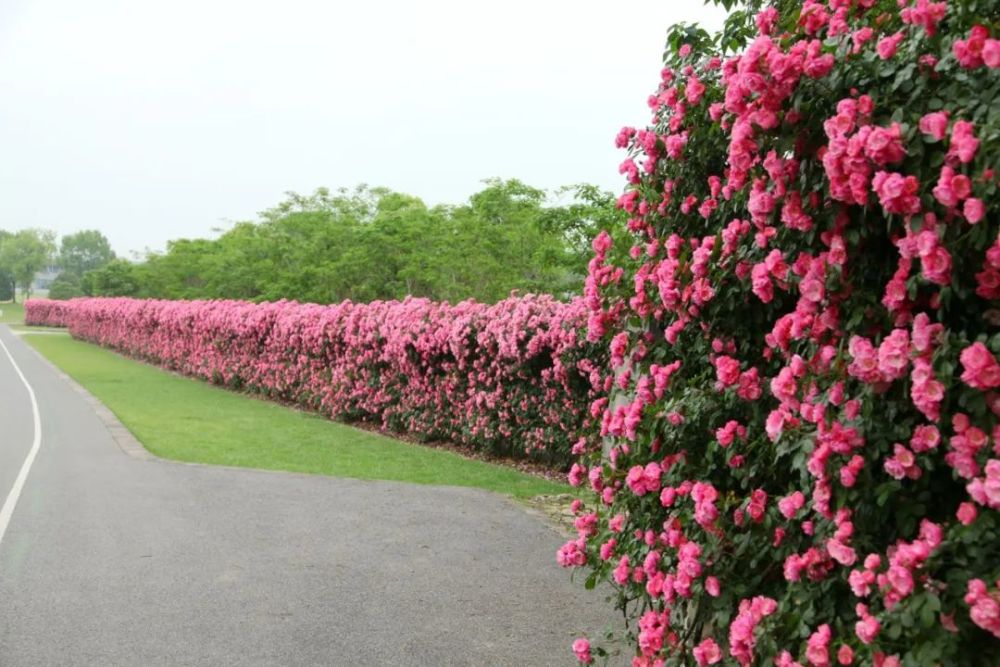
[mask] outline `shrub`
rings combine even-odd
[[[598,237],[586,287],[590,338],[608,344],[612,361],[601,398],[592,405],[606,446],[588,450],[569,473],[572,484],[589,484],[597,496],[577,512],[578,537],[559,550],[560,564],[589,569],[588,586],[607,581],[628,623],[624,637],[635,666],[736,664],[995,665],[1000,651],[1000,547],[997,511],[1000,507],[1000,308],[1000,263],[995,166],[999,133],[1000,3],[853,0],[770,5],[755,15],[734,12],[721,39],[689,27],[672,31],[661,83],[649,100],[655,119],[647,129],[624,128],[616,142],[630,154],[620,168],[630,183],[618,203],[630,216],[626,231]],[[585,663],[607,653],[581,637],[573,651]],[[718,51],[746,33],[751,41],[734,57]]]
[[[31,299],[25,302],[24,310],[25,324],[31,326],[68,327],[68,304],[64,301],[48,299]]]
[[[48,293],[48,298],[55,300],[66,300],[84,295],[79,279],[76,275],[63,271],[53,280],[49,286]]]
[[[32,300],[26,304],[27,323],[68,326],[72,335],[171,370],[321,412],[335,418],[364,421],[424,439],[447,440],[495,454],[528,457],[562,466],[568,465],[573,434],[582,430],[592,396],[589,354],[595,350],[580,334],[586,314],[580,301],[567,304],[540,295],[508,299],[490,306],[469,301],[453,305],[423,299],[324,306],[286,302],[255,304],[233,301],[167,301],[108,298],[75,299],[67,302]]]

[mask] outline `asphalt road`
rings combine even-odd
[[[596,636],[608,618],[601,593],[587,592],[554,564],[554,553],[565,538],[506,499],[478,490],[373,482],[142,460],[123,451],[85,398],[2,324],[0,336],[35,391],[41,415],[41,445],[0,546],[0,662],[1,666],[62,665],[445,665],[522,666],[574,665],[570,644],[582,631]],[[0,349],[0,505],[4,501],[31,445],[34,429],[27,391]]]

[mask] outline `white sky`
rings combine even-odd
[[[656,87],[666,28],[677,21],[700,21],[707,29],[720,26],[723,11],[696,0],[508,0],[504,2],[354,0],[0,0],[0,228],[43,227],[63,234],[87,228],[101,229],[119,254],[161,248],[169,238],[209,236],[227,221],[249,219],[280,200],[287,189],[307,193],[320,186],[382,185],[421,197],[430,204],[463,202],[487,177],[516,177],[538,188],[590,181],[617,192],[623,182],[616,169],[624,155],[613,147],[614,135],[623,124],[642,125],[649,119],[645,98]]]

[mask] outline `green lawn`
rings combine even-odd
[[[477,487],[520,498],[568,492],[571,488],[507,468],[461,457],[450,452],[406,443],[357,429],[265,401],[257,400],[184,377],[179,377],[65,335],[28,335],[24,339],[103,402],[152,453],[165,458],[193,462],[312,473],[366,479],[396,480],[415,483]]]
[[[21,303],[0,302],[0,323],[23,323],[24,319],[24,309]]]

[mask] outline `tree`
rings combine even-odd
[[[80,278],[70,272],[63,271],[55,278],[49,286],[48,294],[48,298],[52,299],[63,300],[84,296],[85,293],[81,285]]]
[[[0,266],[4,266],[13,277],[16,285],[20,285],[22,292],[26,297],[31,295],[31,286],[36,274],[48,264],[55,250],[54,240],[55,236],[54,232],[36,229],[25,229],[7,237],[0,246]]]
[[[540,223],[545,233],[559,237],[565,246],[559,258],[564,271],[563,282],[552,286],[553,294],[560,296],[578,293],[586,275],[586,267],[593,253],[591,242],[602,230],[613,231],[624,225],[628,217],[626,213],[615,206],[616,196],[591,184],[578,184],[558,189],[555,194],[559,197],[570,197],[565,204],[545,208]]]
[[[139,269],[132,263],[123,259],[114,259],[101,268],[88,272],[84,276],[84,282],[93,296],[136,296],[140,290],[140,284]]]
[[[2,249],[5,241],[13,236],[10,232],[0,229],[0,301],[9,301],[15,299],[15,284],[13,275],[10,269],[4,262],[3,253]]]
[[[260,301],[287,299],[319,303],[400,299],[409,295],[454,302],[472,298],[488,304],[505,298],[513,291],[554,294],[562,300],[578,293],[589,259],[590,241],[598,230],[621,222],[622,212],[614,209],[614,197],[589,185],[557,192],[554,200],[547,193],[516,180],[491,179],[463,205],[430,207],[417,197],[377,187],[331,190],[321,188],[309,195],[289,193],[283,202],[259,214],[259,222],[239,222],[216,239],[181,239],[170,242],[165,252],[150,254],[128,274],[136,281],[137,296],[179,299],[224,298]],[[87,273],[78,286],[85,293],[102,294],[91,278],[107,274]],[[57,294],[73,293],[69,276],[61,280]]]
[[[0,267],[0,302],[13,300],[15,293],[15,286],[13,276],[4,268]]]
[[[100,268],[115,258],[115,254],[111,248],[107,238],[98,230],[85,230],[65,236],[61,240],[58,263],[62,270],[76,276],[80,276],[87,271]]]

